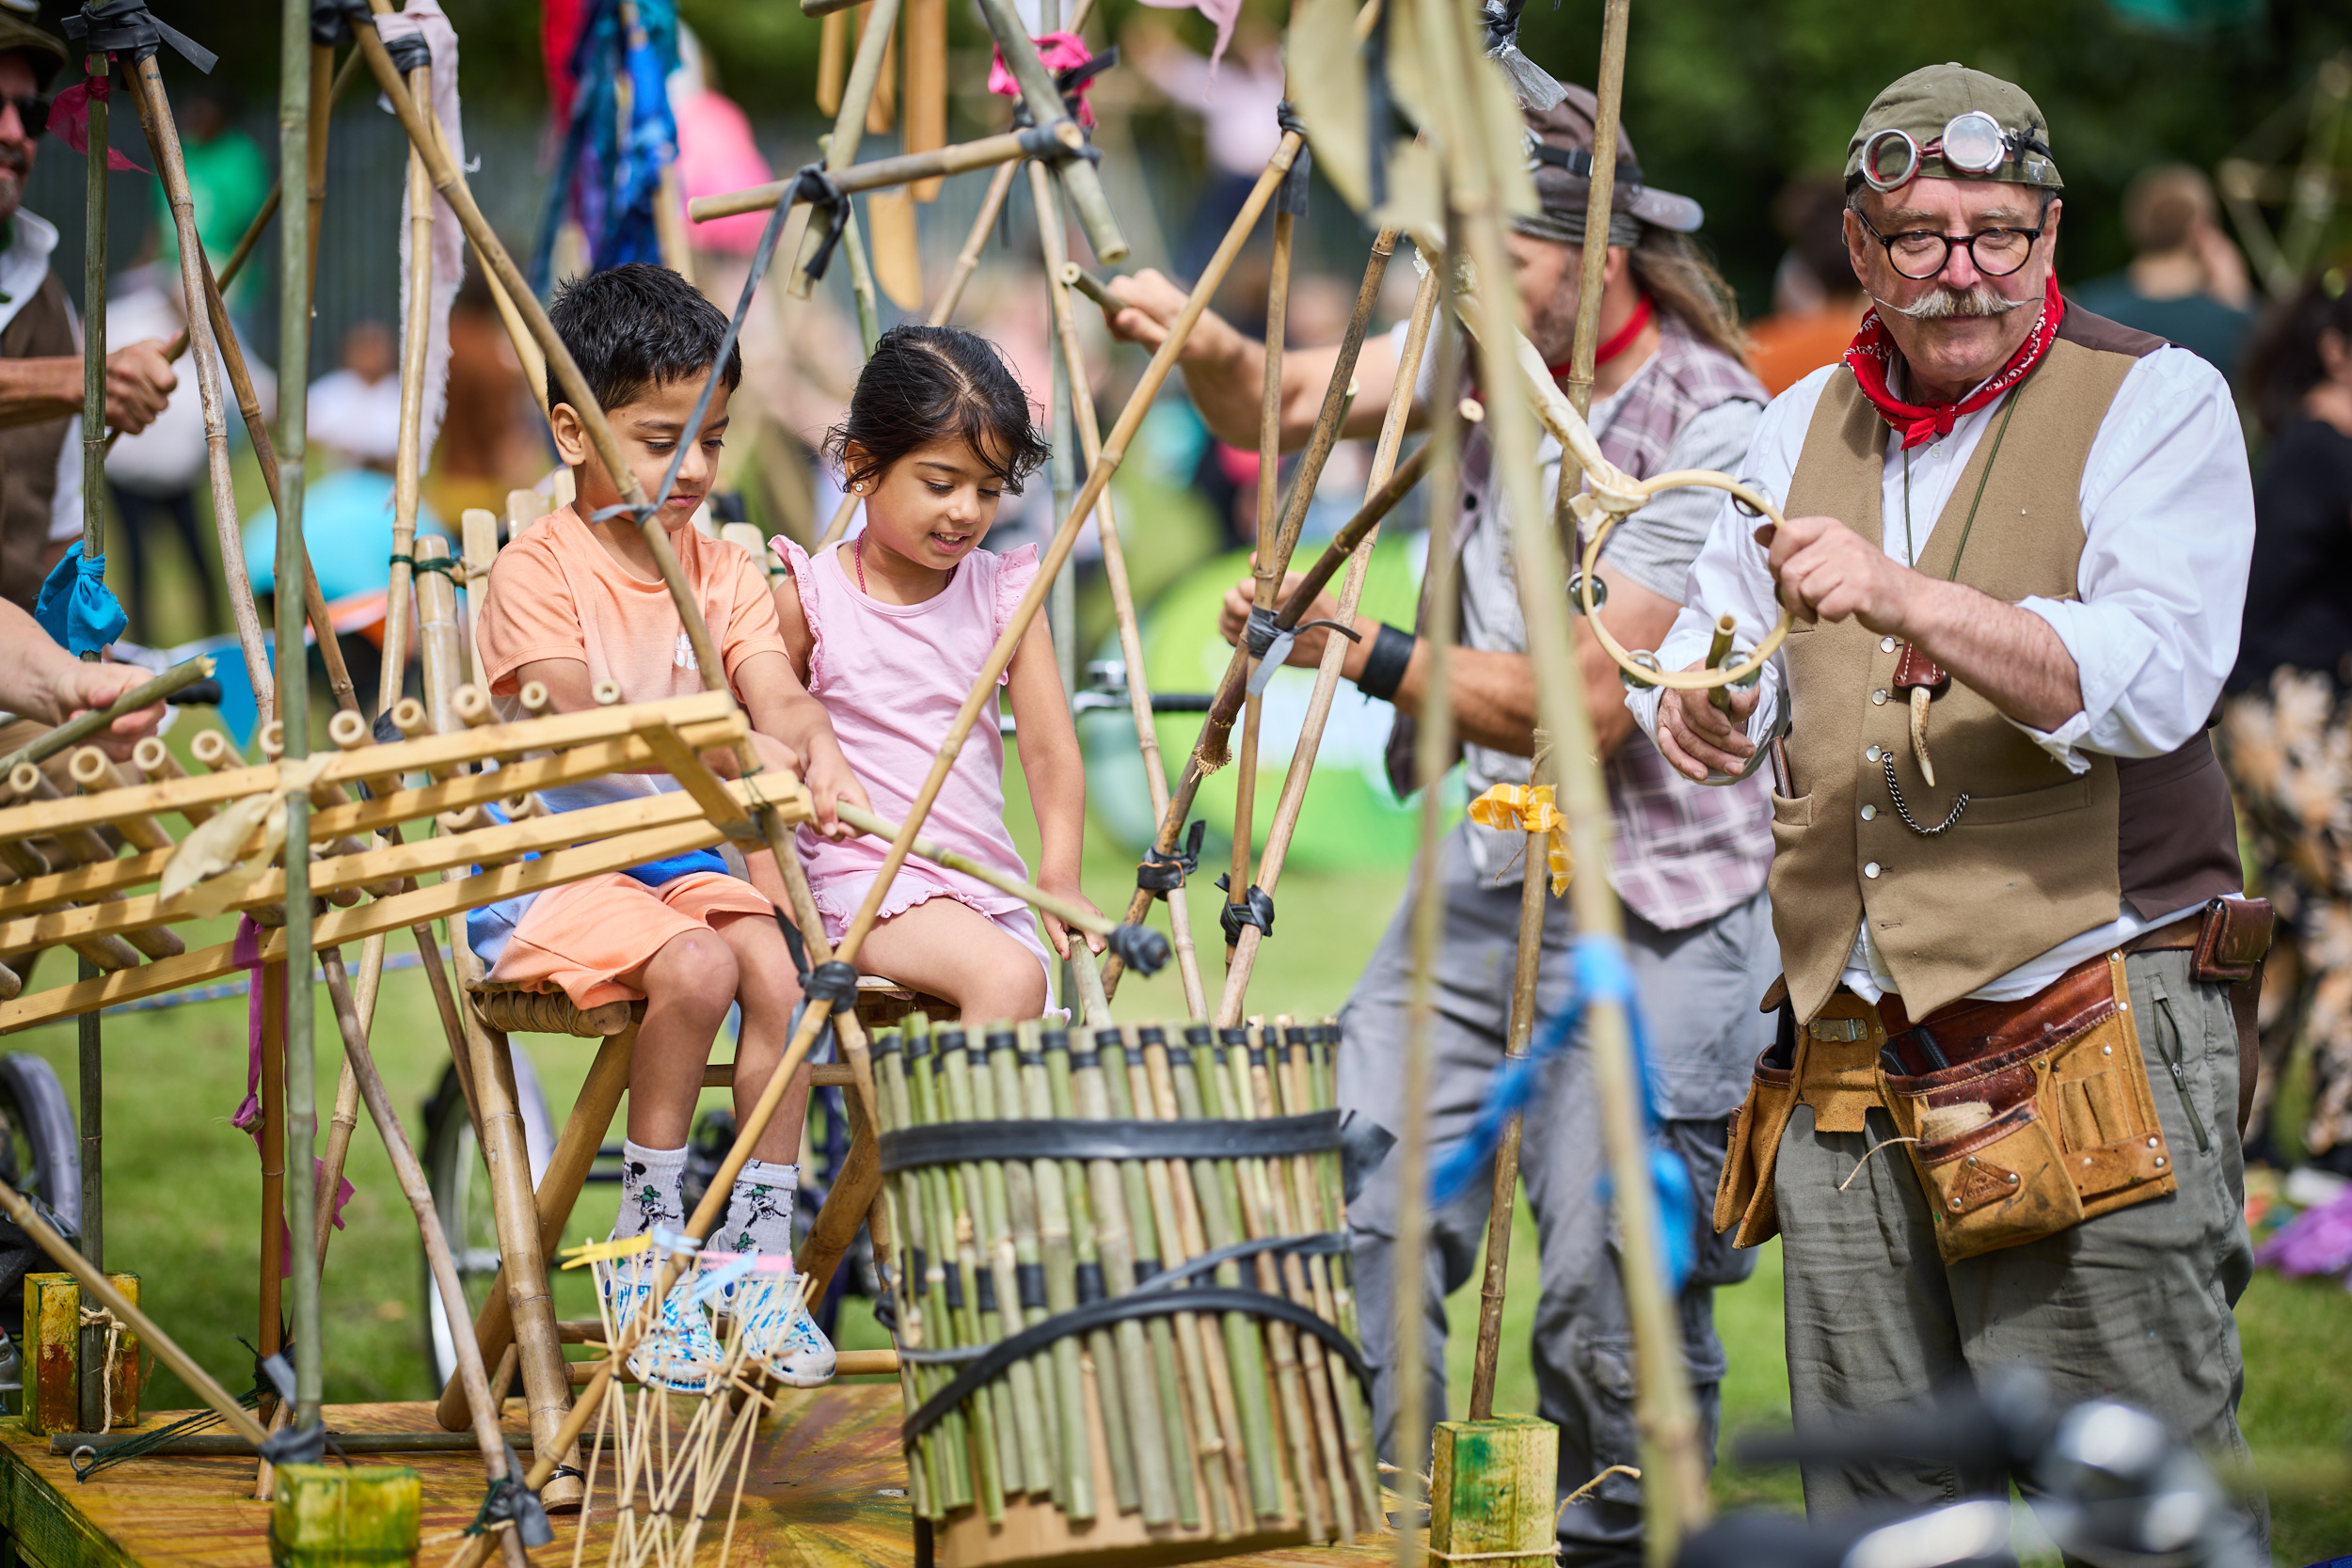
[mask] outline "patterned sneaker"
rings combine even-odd
[[[643,1383],[679,1393],[695,1394],[706,1392],[723,1354],[694,1295],[696,1274],[691,1267],[682,1273],[661,1306],[657,1319],[627,1358],[628,1370]],[[616,1324],[625,1324],[641,1310],[657,1279],[662,1260],[659,1253],[653,1250],[612,1261],[605,1291]]]
[[[803,1300],[801,1278],[793,1273],[755,1271],[734,1285],[731,1312],[739,1320],[743,1352],[748,1360],[764,1365],[782,1382],[795,1387],[816,1387],[829,1382],[834,1373],[836,1350],[817,1324]]]

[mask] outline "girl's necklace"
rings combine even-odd
[[[853,560],[861,594],[867,594],[866,576],[863,569],[862,549],[863,532],[853,542]]]

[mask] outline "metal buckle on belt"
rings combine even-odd
[[[1807,1024],[1809,1037],[1817,1041],[1849,1043],[1861,1040],[1867,1037],[1869,1029],[1866,1021],[1855,1018],[1840,1019],[1818,1019]]]

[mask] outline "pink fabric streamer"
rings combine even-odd
[[[93,100],[106,101],[109,97],[110,78],[103,74],[87,78],[63,91],[52,101],[49,124],[71,150],[87,156],[89,103]],[[123,171],[151,172],[110,146],[106,149],[109,169]]]
[[[1061,30],[1031,40],[1039,46],[1039,57],[1053,75],[1085,63],[1093,58],[1093,51],[1076,35]],[[993,51],[988,90],[993,94],[1019,100],[1022,93],[999,48]],[[1086,95],[1092,85],[1091,79],[1079,87],[1078,122],[1089,130],[1096,122]],[[1219,49],[1223,48],[1224,33],[1219,34]]]
[[[739,105],[716,91],[704,90],[674,105],[677,131],[679,184],[685,201],[768,182],[774,178],[771,166],[756,146],[748,118]],[[691,231],[696,247],[749,257],[755,250],[768,220],[765,213],[749,213],[693,223]]]
[[[232,961],[248,972],[248,1060],[246,1096],[232,1117],[230,1124],[253,1137],[259,1154],[262,1143],[262,1109],[257,1094],[262,1072],[264,1015],[260,973],[262,966],[260,950],[262,927],[248,915],[241,917],[232,949]],[[342,1212],[357,1191],[347,1178],[342,1178],[333,1202],[332,1224],[336,1229],[346,1228]],[[281,1217],[281,1275],[291,1275],[292,1237]],[[314,1187],[326,1175],[326,1162],[314,1155]]]
[[[1209,59],[1210,68],[1214,69],[1228,47],[1241,8],[1241,0],[1142,0],[1143,4],[1158,8],[1175,9],[1195,8],[1216,24],[1216,35]]]

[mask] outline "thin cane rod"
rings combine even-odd
[[[8,1184],[0,1182],[0,1210],[62,1269],[75,1276],[86,1295],[114,1315],[183,1381],[193,1392],[246,1440],[258,1446],[268,1437],[262,1426],[224,1387],[58,1234],[24,1196]]]
[[[1475,1421],[1491,1418],[1508,1275],[1509,1245],[1518,1173],[1523,1117],[1516,1114],[1507,1120],[1495,1159],[1468,1418]],[[1522,891],[1513,985],[1505,1032],[1506,1055],[1525,1056],[1532,1035],[1540,966],[1548,883],[1545,863],[1549,843],[1549,832],[1531,831],[1524,837]],[[1529,777],[1531,788],[1544,783],[1549,773],[1549,737],[1536,731]]]
[[[983,881],[1064,921],[1069,926],[1104,937],[1116,928],[1116,922],[1075,902],[1050,893],[1031,883],[917,835],[911,840],[912,852],[916,856]],[[900,824],[843,802],[835,807],[841,820],[863,832],[893,842],[905,831]]]
[[[1097,527],[1126,675],[1131,708],[1155,820],[1166,813],[1168,794],[1145,669],[1139,627],[1111,494],[1105,489],[1097,507]],[[1089,467],[1100,458],[1100,428],[1066,279],[1067,238],[1042,170],[1032,167],[1033,195],[1037,202],[1055,330],[1067,371],[1073,418],[1083,455]],[[1174,954],[1190,1017],[1205,1017],[1205,990],[1200,981],[1185,900],[1178,896],[1168,899]]]
[[[109,146],[106,98],[93,95],[87,102],[89,148],[86,160],[86,239],[84,282],[84,396],[81,421],[83,515],[81,548],[84,563],[103,562],[104,552],[104,436],[107,162],[96,150]],[[82,1117],[78,1164],[83,1241],[98,1268],[104,1268],[103,1086],[103,1013],[93,1008],[77,1020],[78,1089]],[[104,1329],[87,1322],[80,1330],[79,1415],[85,1430],[102,1430],[110,1424]],[[80,979],[93,979],[100,972],[87,956],[77,956]],[[113,69],[103,54],[97,62],[102,72]],[[81,657],[94,661],[103,651],[94,648]]]
[[[1628,0],[1604,0],[1601,55],[1578,304],[1565,391],[1570,404],[1581,418],[1590,413],[1613,191],[1627,35]],[[1565,549],[1572,549],[1578,532],[1569,503],[1581,488],[1583,466],[1565,443],[1554,501],[1554,522]]]
[[[963,247],[960,251],[946,285],[929,315],[934,325],[945,325],[952,319],[965,288],[976,270],[990,233],[994,229],[1020,166],[1009,163],[999,166],[991,182]]]
[[[201,274],[202,257],[184,166],[154,59],[139,60],[129,75],[141,121],[148,134],[176,227],[186,317],[189,322],[205,436],[212,497],[232,616],[257,704],[258,722],[264,725],[277,717],[276,690],[250,582],[246,571],[218,382],[217,342],[211,331]]]
[[[204,276],[207,308],[216,345],[274,507],[278,503],[278,467],[274,445],[242,347],[208,261],[199,259]],[[302,597],[305,615],[312,629],[338,708],[357,714],[359,710],[356,690],[332,624],[305,539],[302,545],[303,566]]]
[[[1648,1561],[1670,1563],[1683,1533],[1708,1515],[1705,1470],[1682,1354],[1678,1315],[1668,1298],[1627,1014],[1615,999],[1597,996],[1588,1006],[1586,1029],[1621,1234],[1622,1271],[1636,1349],[1636,1410],[1644,1437]],[[1590,718],[1563,604],[1541,585],[1564,581],[1566,568],[1536,488],[1533,410],[1520,397],[1494,397],[1490,433],[1520,567],[1522,612],[1536,670],[1539,719],[1553,737],[1576,859],[1588,869],[1608,865],[1612,824],[1606,785],[1594,754]],[[1475,276],[1500,282],[1512,275],[1493,198],[1496,186],[1487,149],[1473,136],[1447,137],[1445,152]],[[1478,322],[1482,381],[1489,388],[1508,388],[1518,372],[1508,311],[1492,290],[1480,289],[1469,303]],[[1422,15],[1425,60],[1438,82],[1465,82],[1473,43],[1453,16],[1430,12]],[[1605,877],[1587,874],[1571,884],[1577,927],[1587,937],[1620,938],[1622,911]]]
[[[1405,1517],[1411,1518],[1417,1499],[1411,1483],[1424,1464],[1430,1415],[1425,1406],[1425,1327],[1422,1299],[1427,1226],[1428,1116],[1436,1019],[1436,961],[1444,922],[1444,878],[1438,873],[1446,824],[1438,789],[1424,786],[1420,816],[1419,881],[1410,915],[1411,959],[1399,1136],[1391,1319],[1397,1418],[1391,1460],[1404,1475]],[[1420,709],[1416,766],[1421,778],[1433,784],[1451,761],[1454,720],[1448,672],[1459,600],[1450,509],[1438,503],[1430,507],[1429,590],[1422,637],[1430,671]],[[1436,450],[1434,497],[1453,495],[1461,423],[1454,395],[1460,380],[1459,337],[1448,333],[1440,341],[1437,375],[1437,421],[1429,445]],[[1421,1552],[1409,1529],[1397,1532],[1398,1568],[1419,1568]],[[1454,260],[1450,245],[1438,275],[1452,276]]]
[[[396,1177],[415,1216],[431,1273],[446,1316],[453,1326],[467,1322],[468,1304],[426,1178],[369,1049],[367,1023],[360,1015],[339,948],[327,948],[320,956],[343,1043],[345,1058],[385,1145]],[[487,1374],[472,1334],[460,1332],[452,1335],[477,1440],[488,1479],[493,1488],[507,1476],[509,1465],[498,1407],[492,1398]],[[523,1560],[518,1530],[500,1530],[510,1564]]]
[[[1271,895],[1277,890],[1349,645],[1335,636],[1327,641],[1258,869],[1257,883]],[[1438,305],[1439,281],[1434,270],[1420,279],[1393,386],[1367,479],[1367,496],[1377,496],[1395,476],[1397,455],[1413,405],[1415,386]],[[1230,966],[1216,1019],[1220,1027],[1239,1023],[1248,984],[1265,935],[1255,927],[1245,927]],[[1377,530],[1376,520],[1346,554],[1347,576],[1341,592],[1337,617],[1343,625],[1352,624],[1360,598]],[[1304,602],[1322,590],[1317,582]]]
[[[1279,547],[1279,527],[1269,540],[1266,524],[1275,517],[1278,499],[1287,306],[1295,216],[1279,203],[1274,219],[1266,309],[1259,440],[1256,511],[1256,603],[1271,602],[1278,594],[1289,553]],[[1259,734],[1263,698],[1254,691],[1247,698],[1239,753],[1225,923],[1230,933],[1225,958],[1230,979],[1240,930],[1255,927],[1231,926],[1232,910],[1249,905]],[[1296,488],[1302,500],[1313,486],[1302,470]]]
[[[1082,153],[1087,143],[1074,125],[1064,124],[1059,135],[1045,135],[1027,130],[1003,133],[959,144],[845,166],[828,172],[834,185],[844,194],[868,193],[985,167],[1000,167],[1060,149],[1073,155]],[[783,199],[807,203],[796,177],[695,198],[688,205],[688,215],[697,222],[769,210]]]
[[[401,413],[395,459],[392,541],[378,713],[389,711],[402,694],[413,569],[407,558],[412,555],[421,494],[423,388],[431,328],[433,192],[421,155],[413,146],[408,150],[406,192],[409,218],[410,258],[408,293],[411,303],[405,332],[401,376]],[[409,72],[410,89],[417,101],[431,102],[429,63]]]
[[[1044,590],[1075,542],[1071,519],[1084,516],[1105,487],[1198,320],[1303,142],[1295,133],[1287,133],[1128,401],[1009,626],[990,656],[870,889],[835,952],[835,960],[852,964],[878,911],[880,900],[910,849],[963,740],[1043,600]],[[828,998],[812,996],[771,1083],[742,1122],[736,1140],[688,1226],[697,1235],[717,1220],[735,1179],[781,1101],[785,1085],[803,1061],[833,1009]],[[578,1440],[611,1385],[613,1370],[635,1345],[640,1331],[633,1319],[586,1385],[556,1441],[534,1460],[527,1484],[536,1489],[553,1474],[557,1455]],[[479,1544],[460,1554],[451,1568],[477,1568],[488,1549]],[[675,1259],[666,1260],[657,1282],[657,1294],[666,1291],[677,1273]]]

